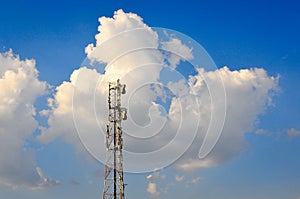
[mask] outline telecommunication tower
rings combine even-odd
[[[123,141],[122,134],[121,121],[127,119],[127,110],[121,107],[121,95],[126,93],[125,88],[125,84],[121,84],[119,79],[115,82],[109,82],[108,103],[108,121],[106,133],[106,162],[104,172],[104,182],[103,199],[125,199],[124,190],[125,186],[123,176],[123,157],[122,153],[123,147]]]

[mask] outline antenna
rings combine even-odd
[[[119,79],[115,82],[109,82],[108,105],[108,121],[106,135],[106,162],[104,172],[104,182],[103,199],[125,199],[124,190],[125,186],[123,176],[123,157],[122,153],[123,147],[123,141],[122,134],[121,121],[127,119],[127,112],[126,108],[121,108],[121,95],[126,93],[125,84],[121,84]]]

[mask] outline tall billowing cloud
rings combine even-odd
[[[217,73],[221,76],[223,81],[226,92],[226,99],[227,103],[226,108],[226,117],[220,138],[211,153],[205,159],[197,159],[198,154],[197,150],[199,146],[197,143],[201,143],[204,137],[198,134],[194,143],[181,159],[177,162],[176,167],[186,171],[192,171],[199,168],[216,166],[231,159],[243,151],[247,145],[244,137],[244,133],[251,132],[258,118],[258,116],[264,112],[266,107],[272,103],[272,98],[277,88],[278,78],[269,77],[264,69],[259,68],[247,69],[236,71],[230,71],[229,67],[224,67],[216,71],[210,72],[201,72],[202,75],[192,77],[192,86],[201,97],[199,98],[206,107],[209,102],[209,94],[203,88],[209,82],[213,83],[217,77]],[[203,111],[201,125],[203,128],[207,128],[207,123],[209,123],[209,111]],[[218,102],[213,106],[219,107]]]
[[[25,148],[26,139],[38,128],[38,123],[35,118],[36,112],[34,106],[35,100],[40,96],[46,93],[47,84],[38,80],[38,72],[35,66],[35,60],[20,60],[19,56],[13,54],[12,50],[9,51],[0,55],[0,139],[0,186],[7,186],[15,188],[22,186],[33,188],[40,188],[57,184],[58,182],[52,180],[45,176],[40,168],[38,168],[36,164],[34,151]]]
[[[161,35],[144,23],[141,17],[132,13],[125,13],[119,9],[112,18],[104,17],[99,18],[100,25],[98,28],[99,32],[96,36],[96,44],[90,44],[85,49],[88,60],[81,68],[74,71],[69,80],[57,87],[53,98],[49,100],[49,109],[41,112],[48,117],[49,127],[43,128],[42,135],[38,138],[45,144],[60,136],[71,143],[84,144],[93,155],[102,160],[105,158],[104,137],[105,125],[107,118],[107,82],[119,79],[127,85],[127,94],[122,97],[123,105],[128,108],[128,121],[123,122],[125,146],[124,150],[125,168],[130,167],[129,171],[146,171],[141,168],[147,163],[153,168],[159,168],[163,166],[162,162],[167,158],[181,156],[179,160],[175,162],[175,167],[185,171],[192,171],[200,168],[216,166],[236,156],[246,148],[244,133],[251,131],[259,116],[271,101],[272,93],[277,87],[277,78],[269,76],[265,70],[257,68],[232,71],[227,67],[213,70],[207,70],[200,67],[196,68],[193,74],[181,74],[176,70],[183,63],[183,67],[195,58],[194,49],[174,35],[166,33]],[[225,107],[226,115],[220,139],[210,154],[203,159],[198,158],[199,150],[208,130],[212,115],[221,115]],[[223,98],[216,98],[212,101],[212,90],[219,86],[221,78],[226,94],[226,105]],[[148,186],[149,192],[156,193],[155,183]],[[186,150],[185,146],[189,146],[186,153],[181,157],[182,149]],[[194,141],[190,147],[191,137]],[[78,139],[77,132],[82,142]],[[167,151],[165,146],[170,146]],[[198,64],[202,66],[206,62]]]

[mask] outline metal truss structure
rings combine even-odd
[[[125,190],[123,167],[123,157],[122,153],[123,147],[123,141],[122,134],[121,121],[127,119],[127,113],[126,109],[121,107],[121,95],[125,93],[125,85],[120,84],[119,78],[116,82],[109,82],[108,105],[109,114],[108,115],[108,121],[106,135],[106,161],[104,175],[104,182],[103,199],[125,199],[124,188]]]

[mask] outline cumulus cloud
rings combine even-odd
[[[176,163],[176,167],[183,170],[190,171],[203,167],[207,167],[216,166],[238,155],[247,145],[244,136],[244,132],[251,132],[252,129],[257,121],[257,117],[264,112],[267,105],[271,103],[272,92],[277,89],[277,83],[278,79],[273,77],[269,77],[264,69],[257,68],[249,69],[245,69],[237,71],[231,71],[228,67],[224,67],[216,71],[208,72],[199,71],[199,75],[193,77],[194,81],[191,86],[199,93],[200,98],[199,98],[203,105],[209,105],[209,96],[203,88],[207,82],[213,82],[218,73],[221,75],[226,92],[227,105],[226,106],[226,117],[221,136],[218,142],[212,151],[208,156],[201,160],[196,158],[197,154],[198,143],[202,143],[203,136],[198,134],[193,144],[184,156]],[[209,123],[209,111],[202,110],[202,117],[200,127],[207,128],[207,123]],[[218,102],[213,106],[218,108]],[[204,80],[205,77],[206,83]]]
[[[182,41],[176,38],[170,38],[170,40],[165,42],[161,42],[162,44],[162,49],[169,52],[173,52],[169,55],[168,59],[170,63],[171,68],[175,69],[182,59],[186,60],[190,60],[193,59],[192,48],[190,48],[184,44],[183,45]]]
[[[153,29],[146,25],[138,15],[120,10],[115,13],[113,18],[103,17],[99,19],[100,24],[98,28],[99,32],[96,36],[96,44],[90,44],[85,49],[88,59],[84,66],[74,71],[69,79],[56,88],[56,92],[53,98],[49,99],[49,109],[40,113],[48,117],[49,127],[42,129],[42,134],[39,139],[46,144],[60,136],[69,142],[81,145],[77,137],[78,132],[82,142],[94,156],[102,160],[105,159],[104,136],[107,117],[107,82],[119,79],[127,85],[127,94],[122,97],[123,105],[129,109],[128,121],[123,123],[125,145],[124,149],[125,169],[130,168],[132,172],[137,170],[141,171],[145,163],[153,168],[159,168],[167,165],[159,164],[167,158],[177,158],[193,138],[193,143],[175,164],[176,168],[185,171],[194,171],[200,168],[216,166],[231,159],[241,153],[247,146],[244,136],[244,132],[251,132],[259,116],[271,102],[273,91],[277,89],[278,78],[269,76],[265,70],[260,68],[245,69],[232,71],[228,67],[212,70],[208,70],[198,67],[193,75],[187,76],[173,72],[182,62],[195,59],[194,49],[172,35],[168,40],[160,40],[160,35]],[[226,116],[221,136],[218,142],[211,153],[203,159],[198,159],[199,149],[209,128],[209,124],[213,114],[218,117],[224,108],[224,98],[215,97],[212,105],[211,92],[218,87],[220,78],[222,79],[226,93]],[[150,181],[148,189],[153,193],[157,193],[155,182]],[[157,153],[157,149],[165,149],[171,141],[171,146],[166,150],[162,150]],[[173,52],[165,54],[159,49],[161,45],[165,51]]]
[[[122,77],[130,71],[132,72],[125,78],[129,80],[134,78],[134,80],[126,81],[127,88],[135,88],[135,85],[142,85],[146,82],[156,82],[159,77],[159,73],[162,66],[155,63],[161,63],[162,59],[161,55],[155,51],[149,50],[147,53],[139,51],[133,51],[141,46],[146,45],[156,49],[158,45],[157,34],[144,24],[139,16],[131,13],[127,14],[120,10],[115,13],[114,19],[102,17],[99,20],[101,24],[98,29],[100,33],[96,35],[96,47],[92,44],[86,48],[86,52],[89,59],[101,63],[111,63],[105,67],[105,74],[102,74],[98,71],[84,67],[74,71],[70,78],[70,82],[63,82],[57,89],[54,99],[49,99],[49,105],[50,109],[41,113],[48,113],[50,128],[44,129],[40,139],[44,142],[50,141],[61,135],[71,142],[75,139],[72,110],[74,112],[75,120],[77,131],[83,130],[91,136],[95,136],[93,140],[99,143],[98,132],[94,131],[97,129],[97,122],[105,126],[107,96],[106,95],[108,81],[117,79]],[[156,96],[153,94],[144,94],[150,87],[145,88],[141,87],[138,96],[132,96],[135,98],[139,98],[144,95],[144,102],[136,101],[135,105],[140,111],[134,114],[139,124],[143,124],[147,123],[149,119],[147,115],[140,113],[148,111],[149,107],[153,107],[153,101]],[[118,33],[132,29],[137,31],[132,35],[130,31],[123,36]],[[93,111],[96,106],[96,115],[99,116],[98,121],[94,120],[95,116]],[[116,60],[114,59],[125,52],[132,52],[122,56]],[[99,103],[95,105],[93,100],[95,96]],[[158,115],[157,107],[152,110]],[[150,64],[144,67],[141,67],[145,62]],[[72,109],[72,102],[74,108]]]
[[[23,186],[31,188],[40,188],[57,184],[42,173],[41,169],[36,167],[35,155],[33,150],[25,148],[26,140],[38,127],[38,123],[35,118],[36,112],[34,106],[35,100],[40,96],[46,93],[47,85],[46,83],[38,80],[38,72],[35,66],[35,60],[30,59],[21,60],[19,56],[13,54],[12,50],[4,53],[0,53],[0,138],[0,185],[7,186],[15,188]]]
[[[88,108],[83,104],[92,104],[93,106],[92,99],[93,99],[90,93],[93,94],[94,87],[89,86],[94,84],[100,75],[94,70],[90,70],[86,68],[81,68],[73,72],[70,78],[70,82],[65,81],[60,85],[56,88],[56,92],[53,98],[48,98],[48,106],[52,109],[40,111],[40,114],[44,116],[48,116],[48,125],[52,128],[41,127],[42,133],[38,138],[42,143],[48,143],[54,139],[62,137],[67,141],[71,143],[80,145],[75,129],[75,125],[73,119],[72,97],[76,83],[77,76],[81,71],[85,76],[87,82],[86,84],[77,89],[77,91],[83,93],[80,95],[85,97],[81,98],[83,106],[77,108],[83,111],[81,119],[85,121],[93,119],[93,110],[85,110]]]

